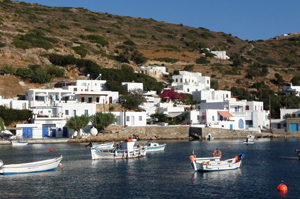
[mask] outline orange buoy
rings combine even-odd
[[[53,149],[49,149],[51,153],[52,151],[53,153]]]
[[[60,155],[60,153],[57,154]]]
[[[283,181],[279,186],[278,184],[277,191],[283,192],[287,192],[288,189],[286,185],[284,183],[283,185]]]

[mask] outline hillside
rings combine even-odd
[[[211,76],[212,80],[218,81],[219,89],[230,89],[234,87],[244,88],[253,92],[252,84],[256,82],[265,82],[269,87],[277,92],[279,87],[275,80],[275,73],[279,73],[283,78],[285,84],[289,84],[291,79],[299,74],[300,58],[300,38],[298,34],[292,34],[264,41],[245,41],[222,32],[213,32],[203,27],[195,28],[189,27],[182,24],[172,24],[149,19],[112,15],[107,13],[93,12],[82,8],[52,7],[7,0],[0,0],[0,67],[6,65],[12,66],[15,70],[33,65],[47,66],[52,64],[44,54],[72,55],[74,57],[93,61],[103,68],[113,68],[118,69],[124,62],[134,68],[141,64],[148,65],[156,64],[166,66],[171,74],[175,70],[183,70],[186,66],[190,66],[194,72],[200,72],[205,76]],[[33,84],[29,80],[25,80],[13,75],[0,76],[0,94],[4,94],[6,98],[16,96],[23,90],[30,88],[37,88],[44,87],[49,84]],[[202,64],[196,63],[197,58],[206,57],[202,53],[205,48],[212,50],[225,50],[232,60],[220,60],[210,57],[207,52],[206,58],[210,63]],[[81,72],[71,67],[65,67],[67,78],[74,79],[84,78]],[[268,72],[263,75],[255,73],[250,78],[248,70],[257,65],[254,72],[260,71],[263,66],[267,65]],[[142,61],[133,58],[134,51],[138,56],[146,58]],[[51,83],[56,82],[65,78],[54,78]]]

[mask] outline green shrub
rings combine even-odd
[[[59,25],[60,28],[63,29],[71,29],[67,26],[62,24],[63,25]]]
[[[15,29],[19,32],[24,33],[26,32],[22,29]]]
[[[31,78],[33,75],[33,71],[31,69],[27,68],[18,68],[16,72],[16,75],[23,79]]]
[[[136,38],[146,39],[146,36],[144,35],[138,35],[132,34],[129,36]]]
[[[26,109],[22,110],[11,109],[7,108],[4,106],[0,106],[0,116],[3,120],[6,126],[10,125],[12,122],[16,122],[20,121],[29,120],[32,116],[32,112]]]
[[[82,58],[86,56],[88,52],[85,48],[84,46],[75,46],[77,47],[72,47],[73,50],[82,57]]]
[[[12,76],[15,72],[14,68],[12,66],[8,65],[3,65],[1,68],[2,72],[6,74],[12,74]]]
[[[154,59],[162,62],[176,63],[176,62],[180,60],[177,59],[169,58],[156,58],[158,59]]]
[[[46,72],[52,76],[57,77],[64,77],[65,75],[65,71],[64,69],[57,66],[53,66],[55,65],[51,66],[47,66],[46,68]]]
[[[199,64],[206,64],[211,62],[204,57],[199,57],[201,58],[196,59],[196,63]]]
[[[97,35],[88,35],[87,38],[89,40],[96,43],[100,44],[102,46],[107,46],[109,44],[105,39],[104,37]]]
[[[132,40],[129,39],[125,41],[124,40],[123,44],[131,46],[136,45]]]
[[[83,29],[89,32],[97,32],[98,30],[96,27],[92,26],[88,26]]]
[[[3,43],[1,42],[0,42],[0,48],[3,47],[7,46]]]

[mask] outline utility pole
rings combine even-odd
[[[124,99],[124,129],[126,126],[126,99]]]

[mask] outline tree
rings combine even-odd
[[[4,129],[5,125],[4,127],[4,121],[0,116],[0,132],[5,130],[5,127]]]
[[[157,114],[153,114],[149,116],[154,120],[156,117],[157,121],[158,122],[168,122],[169,120],[166,114],[159,113],[155,113]]]
[[[284,79],[283,78],[279,73],[275,73],[275,77],[278,84],[281,85],[284,83]]]
[[[292,115],[290,114],[285,114],[283,117],[283,119],[292,118]]]
[[[92,117],[92,123],[95,128],[99,131],[103,130],[105,128],[111,124],[117,121],[117,120],[113,114],[111,113],[106,113],[98,112],[93,116]]]
[[[125,94],[120,98],[124,100],[123,107],[124,105],[126,109],[133,110],[140,110],[139,105],[143,103],[144,102],[146,102],[146,98],[144,97],[143,92],[141,89],[134,89],[129,92],[125,92]]]
[[[211,83],[211,88],[215,89],[216,90],[220,89],[219,88],[218,80],[212,80]]]
[[[67,121],[66,125],[68,128],[69,129],[74,129],[74,131],[77,131],[77,138],[79,138],[81,134],[80,130],[86,126],[89,122],[90,121],[90,117],[85,115],[80,115],[82,116],[76,116],[71,118]]]

